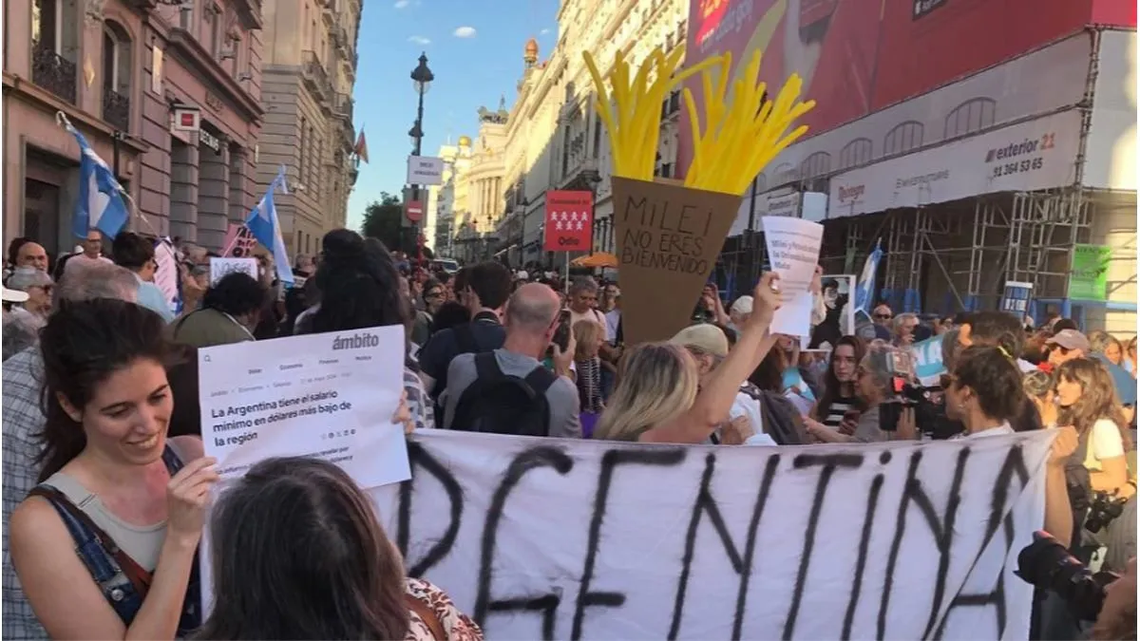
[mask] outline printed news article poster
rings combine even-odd
[[[206,455],[216,457],[222,480],[240,477],[251,466],[269,457],[313,455],[337,463],[365,489],[408,479],[410,475],[403,426],[391,423],[403,389],[404,327],[388,326],[351,331],[298,336],[264,341],[250,341],[198,350],[202,435]]]

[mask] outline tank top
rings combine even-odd
[[[150,525],[140,526],[127,523],[110,512],[98,497],[71,476],[62,472],[57,472],[47,479],[44,484],[54,487],[66,496],[68,500],[89,517],[94,523],[111,537],[118,546],[142,568],[149,572],[154,572],[165,537],[167,524],[165,520]]]

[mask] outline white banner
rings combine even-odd
[[[442,158],[435,157],[409,156],[407,170],[407,184],[424,186],[441,185],[444,166],[444,162]]]
[[[1032,589],[1013,574],[1017,555],[1044,521],[1044,468],[1053,434],[1049,432],[939,442],[773,448],[641,445],[424,431],[409,441],[412,481],[371,490],[389,534],[404,552],[409,573],[433,581],[484,628],[489,639],[591,639],[866,638],[1025,639],[1028,634]]]
[[[1075,167],[1080,141],[1081,116],[1078,110],[1070,110],[902,156],[831,177],[828,219],[950,201],[983,194],[1010,191],[1029,191],[1066,186],[1075,183]]]

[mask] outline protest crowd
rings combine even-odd
[[[683,43],[632,61],[619,46],[611,64],[582,51],[597,109],[594,138],[607,135],[616,251],[608,265],[571,270],[571,253],[590,254],[595,191],[546,190],[543,248],[566,259],[516,270],[494,258],[451,270],[345,228],[325,232],[316,255],[289,255],[273,198],[287,192],[285,166],[222,250],[160,235],[141,212],[134,226],[119,179],[61,115],[81,149],[81,192],[70,231],[82,243],[69,255],[49,256],[40,237],[9,241],[3,282],[3,638],[473,640],[487,638],[791,638],[1136,639],[1136,337],[1091,330],[1057,312],[1040,321],[1002,302],[948,317],[899,312],[877,298],[879,238],[860,274],[826,274],[820,264],[824,224],[766,207],[757,220],[765,249],[741,291],[722,292],[714,278],[730,228],[765,167],[809,130],[800,119],[816,107],[798,73],[784,74],[781,88],[762,80],[760,47],[740,57],[719,49],[685,65]],[[659,180],[659,134],[667,106],[684,98],[693,155],[679,178]],[[748,4],[700,3],[734,21],[747,19]],[[988,161],[1036,149],[1029,139],[990,150]],[[700,104],[684,83],[700,75]],[[923,183],[950,177],[946,169],[914,180]],[[757,33],[772,32],[779,18],[764,18]],[[1029,158],[1002,167],[1036,169]],[[797,16],[836,4],[816,2]]]
[[[1136,338],[1084,333],[1070,319],[1050,318],[1041,324],[995,310],[928,320],[878,304],[852,334],[841,331],[835,309],[853,304],[815,270],[812,336],[801,339],[768,331],[780,304],[778,275],[765,273],[752,294],[727,302],[711,284],[697,301],[692,323],[667,341],[628,345],[623,341],[622,294],[615,280],[527,278],[494,261],[436,274],[394,255],[380,243],[341,228],[325,235],[320,256],[297,256],[292,288],[277,283],[271,255],[260,255],[259,278],[233,272],[209,284],[209,253],[188,243],[179,248],[183,312],[175,316],[152,281],[157,266],[152,241],[129,231],[116,235],[105,257],[96,231],[77,253],[50,263],[42,247],[29,238],[10,243],[4,293],[4,638],[277,638],[481,639],[480,626],[431,583],[408,575],[366,495],[343,470],[318,458],[269,459],[254,466],[205,513],[219,470],[202,449],[196,350],[217,346],[287,337],[397,325],[404,328],[403,394],[396,417],[409,433],[437,429],[547,438],[755,447],[974,439],[1032,430],[1058,430],[1047,461],[1044,529],[1082,563],[1116,573],[1096,622],[1076,620],[1056,593],[1041,588],[1034,600],[1034,638],[1135,638],[1135,466]],[[925,387],[915,375],[914,345],[939,337],[944,373]],[[214,606],[204,618],[198,557],[204,528],[210,528]],[[921,403],[899,403],[904,390],[923,390]]]

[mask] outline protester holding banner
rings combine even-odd
[[[963,351],[958,358],[945,390],[947,415],[951,418],[963,421],[966,430],[964,438],[998,437],[1015,433],[1010,422],[1019,416],[1026,395],[1022,383],[1022,376],[1011,355],[1011,345],[996,346],[972,346]],[[1077,449],[1077,432],[1070,427],[1060,430],[1052,448],[1046,474],[1044,529],[1064,545],[1068,546],[1074,531],[1064,467],[1065,460]]]
[[[765,273],[754,290],[754,311],[737,342],[724,361],[711,374],[698,391],[698,374],[695,361],[684,349],[658,343],[646,343],[636,346],[629,354],[616,389],[598,424],[595,437],[608,440],[683,443],[703,443],[726,420],[742,384],[773,347],[776,339],[767,333],[774,314],[780,305],[776,274]]]
[[[251,639],[376,639],[420,641],[477,641],[483,638],[480,628],[457,608],[443,591],[424,580],[407,577],[398,549],[390,543],[370,500],[343,470],[331,463],[311,457],[269,459],[256,465],[227,492],[216,507],[210,524],[215,606],[195,638],[224,641]]]
[[[164,366],[168,353],[161,316],[134,304],[107,298],[66,305],[53,315],[42,333],[46,411],[40,484],[11,516],[10,551],[21,585],[38,618],[50,636],[58,638],[173,638],[199,626],[195,557],[210,488],[218,477],[211,458],[201,458],[201,441],[190,437],[167,439],[166,433],[173,407]]]

